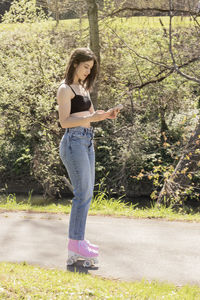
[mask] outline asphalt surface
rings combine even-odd
[[[68,271],[75,271],[94,274],[109,278],[131,281],[145,279],[150,281],[156,280],[174,283],[177,285],[183,285],[188,283],[200,285],[200,223],[172,222],[160,220],[153,220],[147,219],[143,220],[126,218],[117,218],[98,216],[89,216],[87,221],[86,238],[99,245],[100,249],[99,264],[92,268],[87,269],[82,267],[82,262],[78,262],[73,266],[67,268]],[[52,214],[20,212],[0,212],[0,261],[13,262],[25,262],[51,268],[56,268],[66,270],[67,248],[67,237],[69,216],[61,214]]]

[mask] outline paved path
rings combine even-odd
[[[77,271],[99,275],[104,277],[132,281],[139,280],[143,278],[150,280],[156,279],[162,281],[168,281],[180,285],[188,283],[196,284],[200,285],[200,223],[171,222],[155,220],[143,220],[124,218],[115,218],[99,216],[89,216],[87,224],[87,238],[100,246],[100,261],[98,267],[87,269],[83,268],[79,262],[76,266]],[[26,262],[43,266],[66,269],[65,262],[67,257],[66,244],[67,229],[69,217],[67,215],[55,214],[42,214],[23,212],[0,212],[0,261],[17,262]],[[74,267],[69,267],[68,270],[74,271]]]

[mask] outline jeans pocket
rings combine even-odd
[[[65,144],[63,139],[62,139],[59,146],[59,154],[62,161],[65,155]]]
[[[68,145],[69,145],[69,139],[67,135],[64,135],[61,140],[60,143],[59,148],[59,152],[61,160],[63,161],[64,157],[65,158]]]

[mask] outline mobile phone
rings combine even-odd
[[[118,105],[112,108],[111,110],[119,110],[123,109],[123,105],[122,104],[118,104]]]

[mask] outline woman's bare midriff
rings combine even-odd
[[[85,117],[90,115],[91,113],[88,111],[81,111],[83,112],[79,112],[70,114],[70,116],[75,117]],[[89,122],[83,126],[82,127],[90,128],[91,127],[91,123]]]

